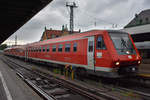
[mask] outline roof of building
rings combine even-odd
[[[65,32],[69,32],[68,33],[70,32],[67,30],[55,30],[49,29],[51,30],[45,29],[45,31],[44,31],[42,36],[41,39],[42,41],[43,36],[46,35],[47,39],[51,39],[53,34],[54,36],[55,34],[55,37],[63,36],[61,35]],[[72,33],[79,33],[79,31],[75,31]]]
[[[150,9],[146,9],[148,10],[144,10],[138,14],[135,14],[135,15],[134,19],[129,22],[124,28],[132,27],[141,25],[150,24]]]

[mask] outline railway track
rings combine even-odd
[[[147,93],[142,91],[136,90],[129,87],[125,87],[117,84],[117,85],[113,83],[110,84],[112,85],[106,84],[108,85],[102,85],[109,91],[110,91],[115,88],[115,90],[123,92],[125,91],[127,93],[132,93],[132,95],[136,95],[142,99],[130,99],[133,100],[150,100],[150,95],[147,91]],[[82,88],[78,86],[75,86],[81,89],[86,91],[87,93],[87,91],[91,93],[94,93],[95,97],[100,96],[100,97],[99,99],[95,98],[97,99],[89,99],[92,100],[100,100],[98,99],[102,100],[100,99],[104,100],[102,99],[107,100],[120,100],[118,99],[120,98],[116,98],[111,95],[106,94],[108,93],[105,94],[105,91],[102,91],[98,89],[94,89],[96,90],[92,89]],[[41,71],[37,71],[33,73],[39,73],[43,75],[48,78],[52,77],[54,76],[49,75],[44,73],[44,75]],[[37,78],[39,82],[40,79],[41,81],[45,79],[42,78]],[[20,73],[19,71],[19,76],[23,76],[21,71]],[[130,85],[130,82],[126,83],[123,84]],[[89,100],[88,96],[86,99],[84,98],[83,100]],[[61,81],[64,82],[65,81],[66,81],[65,84],[66,83],[68,82],[66,80],[62,80]],[[70,84],[74,85],[73,86],[74,88],[75,84],[69,83]],[[23,67],[23,66],[18,65],[18,66]],[[67,84],[64,86],[68,86],[68,84]],[[56,78],[56,79],[60,81],[59,79]],[[85,97],[86,97],[86,95],[82,96]],[[28,84],[31,82],[27,82]],[[82,92],[81,93],[81,95],[83,95]],[[136,83],[135,81],[134,86]],[[119,99],[121,100],[123,100],[123,99]],[[117,81],[119,82],[118,79]],[[122,83],[121,80],[120,82]],[[79,94],[80,96],[80,93],[78,93]],[[29,68],[28,70],[30,70]],[[24,77],[23,79],[25,79]],[[58,82],[60,83],[61,83],[61,82]],[[64,83],[62,83],[63,85]],[[75,93],[77,93],[76,91]],[[66,98],[65,100],[67,100]],[[81,100],[83,99],[79,99]],[[125,100],[127,100],[126,98]]]
[[[10,60],[5,58],[6,59],[2,59],[8,66],[15,70],[18,76],[19,76],[30,86],[44,99],[49,100],[119,100],[118,98],[114,97],[111,96],[104,93],[96,92],[91,91],[91,90],[84,87],[78,86],[74,84],[69,82],[55,77],[50,75],[45,75],[39,72],[34,71],[30,69],[16,63]]]
[[[140,96],[142,96],[140,97],[144,99],[142,100],[150,100],[150,86],[149,81],[150,83],[150,77],[146,77],[146,78],[141,76],[139,77],[140,76],[137,76],[133,77],[127,78],[115,79],[111,80],[113,79],[100,79],[100,77],[95,77],[97,78],[93,80],[97,80],[96,79],[98,80],[99,78],[102,83],[104,87],[109,88],[110,88],[110,87],[115,89],[119,91],[126,91],[128,93],[132,93],[132,95],[136,94]]]

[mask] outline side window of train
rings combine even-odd
[[[49,50],[50,46],[48,44],[47,48],[47,52],[49,52]]]
[[[65,52],[70,52],[70,44],[65,44]]]
[[[61,44],[59,44],[58,48],[58,52],[62,52],[62,49],[63,45]]]
[[[89,41],[89,46],[88,50],[89,52],[93,52],[93,41]]]
[[[77,52],[77,43],[74,43],[73,46],[73,51],[76,52]]]
[[[56,52],[56,45],[53,45],[52,47],[52,51],[55,52]]]
[[[106,47],[102,36],[98,36],[96,44],[96,48],[99,49],[106,49]]]
[[[41,53],[41,46],[39,50]]]
[[[43,52],[45,52],[45,47],[43,45]]]

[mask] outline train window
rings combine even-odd
[[[103,36],[98,36],[96,44],[96,48],[99,49],[106,49],[106,47],[104,43],[104,41],[102,37]]]
[[[48,44],[47,48],[47,52],[49,52],[49,50],[50,46]]]
[[[65,52],[70,52],[70,44],[65,44]]]
[[[55,52],[56,52],[56,45],[53,45],[52,47],[52,51]]]
[[[45,52],[45,47],[43,47],[43,52]]]
[[[89,41],[89,49],[88,47],[89,51],[88,49],[89,52],[93,52],[93,41]]]
[[[61,43],[58,47],[58,52],[62,52],[62,49],[63,45]]]
[[[31,52],[33,52],[33,48],[31,48]]]
[[[38,52],[38,48],[36,48],[36,52]]]
[[[39,50],[41,53],[41,46]]]
[[[73,51],[76,52],[77,50],[77,43],[74,43],[73,47]]]

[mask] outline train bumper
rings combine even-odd
[[[126,66],[122,67],[119,67],[118,73],[120,74],[118,75],[124,75],[137,74],[138,70],[138,66],[130,66],[124,67]]]

